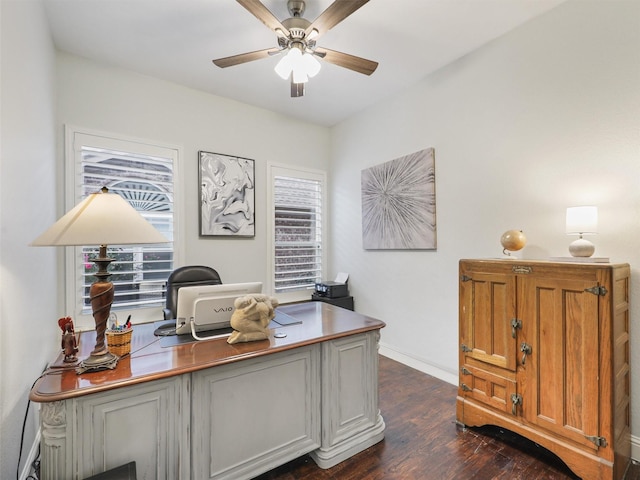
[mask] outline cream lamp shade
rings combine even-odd
[[[31,243],[32,246],[82,246],[111,244],[112,245],[163,243],[170,242],[147,221],[125,200],[119,194],[103,192],[91,194],[67,213]]]
[[[577,257],[591,257],[595,250],[595,246],[589,241],[583,238],[583,235],[597,234],[597,228],[598,218],[597,207],[593,206],[578,206],[567,208],[566,215],[566,233],[569,235],[579,235],[579,238],[570,244],[569,249],[572,256]]]

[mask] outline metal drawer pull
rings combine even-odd
[[[523,355],[521,363],[523,365],[525,365],[526,356],[532,353],[532,347],[526,343],[523,342],[520,347],[520,351],[523,352]]]

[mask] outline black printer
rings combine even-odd
[[[338,298],[345,297],[349,296],[348,285],[347,283],[343,283],[332,281],[326,281],[324,282],[315,284],[315,296],[330,298]]]

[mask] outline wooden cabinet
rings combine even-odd
[[[617,480],[623,478],[630,461],[629,291],[630,270],[628,264],[563,263],[510,260],[460,260],[459,272],[460,379],[457,402],[457,421],[468,426],[491,424],[507,428],[532,440],[556,454],[578,475],[585,479]]]

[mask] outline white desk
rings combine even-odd
[[[272,334],[268,340],[230,345],[223,338],[162,348],[150,324],[134,327],[131,356],[123,357],[115,370],[76,375],[74,371],[50,371],[34,384],[30,398],[41,403],[41,479],[80,479],[132,461],[136,461],[138,478],[161,479],[238,479],[251,478],[309,452],[321,468],[328,468],[382,440],[385,426],[378,408],[378,340],[382,322],[320,301],[278,307],[303,323],[276,329],[288,336],[276,339]],[[94,343],[93,331],[81,336],[80,358],[87,356]]]

